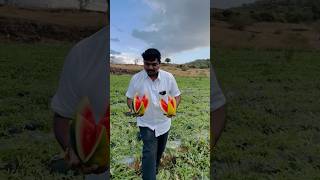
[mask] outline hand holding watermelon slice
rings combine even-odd
[[[170,118],[176,115],[176,110],[177,106],[176,105],[176,101],[175,97],[168,96],[168,97],[167,101],[162,98],[160,100],[160,104],[161,110],[165,113],[163,114]]]
[[[76,153],[78,157],[81,162],[81,166],[80,168],[84,173],[101,172],[105,171],[109,164],[109,144],[110,140],[109,125],[109,106],[106,113],[99,121],[97,125],[96,121],[95,121],[91,105],[90,104],[88,98],[85,98],[81,101],[78,112],[74,121],[72,121],[70,132],[70,140],[73,149]]]
[[[143,116],[148,107],[149,103],[149,99],[147,95],[145,93],[141,98],[137,93],[134,97],[133,101],[132,102],[132,108],[134,112],[137,116]]]

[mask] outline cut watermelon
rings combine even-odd
[[[134,96],[133,103],[133,108],[134,112],[140,116],[144,115],[144,114],[147,109],[149,103],[149,99],[147,95],[145,94],[141,97],[140,98],[137,94]]]
[[[176,114],[176,99],[174,97],[168,96],[168,98],[166,102],[165,100],[161,98],[160,101],[160,107],[162,111],[163,111],[165,115],[170,116],[175,116]]]
[[[108,163],[109,149],[108,145],[110,140],[109,111],[109,106],[106,113],[100,120],[98,124],[96,124],[91,106],[88,99],[86,97],[81,103],[77,114],[75,119],[72,123],[70,133],[71,141],[72,145],[80,159],[83,163],[90,164],[94,163],[100,166],[104,166]]]

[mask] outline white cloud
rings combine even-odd
[[[206,47],[210,46],[210,1],[208,0],[168,0],[142,0],[154,10],[154,13],[146,21],[146,27],[143,29],[135,29],[132,33],[133,36],[146,42],[151,47],[157,48],[164,54],[170,55],[171,54],[202,47]]]
[[[135,59],[138,59],[139,60],[138,64],[142,64],[141,58],[137,57],[135,54],[127,53],[114,53],[116,54],[111,54],[110,59],[111,64],[135,64]]]

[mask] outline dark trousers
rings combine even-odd
[[[157,137],[155,137],[155,132],[150,129],[146,127],[138,127],[140,128],[140,132],[141,138],[143,142],[143,149],[142,154],[143,152],[142,161],[142,176],[143,180],[156,180],[156,170],[159,166],[161,157],[165,149],[165,148],[167,141],[168,136],[168,132],[164,134]]]

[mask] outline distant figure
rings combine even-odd
[[[137,124],[140,129],[140,134],[143,141],[142,160],[142,178],[145,180],[155,180],[161,157],[165,149],[171,124],[171,116],[164,115],[160,108],[159,99],[167,97],[169,95],[176,99],[176,106],[178,107],[180,100],[180,95],[181,93],[174,77],[171,73],[161,70],[160,71],[161,55],[157,49],[152,48],[147,50],[142,54],[144,66],[144,70],[141,71],[133,76],[131,80],[126,94],[128,107],[133,111],[132,102],[135,95],[137,93],[141,95],[147,93],[149,100],[148,108],[143,116],[137,117]]]

